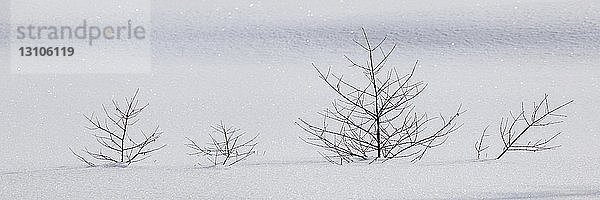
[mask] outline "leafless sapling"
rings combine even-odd
[[[504,147],[502,153],[495,159],[499,159],[509,151],[529,151],[533,152],[554,149],[561,145],[555,145],[553,146],[547,144],[558,136],[560,132],[546,139],[542,138],[535,141],[529,141],[526,143],[518,143],[519,139],[530,130],[537,127],[544,127],[562,123],[561,118],[565,118],[568,116],[561,114],[557,114],[558,111],[573,102],[573,99],[554,108],[550,108],[548,101],[548,95],[546,94],[542,100],[537,105],[534,101],[531,113],[527,116],[524,103],[521,104],[521,110],[516,116],[511,112],[511,118],[502,118],[499,129],[500,134]]]
[[[128,166],[132,163],[141,161],[149,157],[151,153],[162,149],[166,145],[151,147],[163,133],[157,125],[149,134],[140,129],[140,133],[135,137],[133,136],[134,126],[139,120],[140,113],[146,109],[149,104],[140,104],[138,98],[139,89],[138,88],[132,98],[125,98],[125,104],[119,104],[116,100],[112,100],[112,109],[108,109],[106,106],[102,105],[105,118],[101,119],[92,113],[91,116],[83,115],[90,125],[86,127],[89,131],[94,131],[93,135],[98,144],[102,147],[97,151],[90,151],[86,148],[82,151],[87,155],[96,160],[106,162]],[[90,166],[96,166],[95,163],[76,153],[71,149],[69,150],[80,160]]]
[[[487,130],[489,127],[488,125],[483,131],[481,136],[479,139],[475,144],[475,149],[477,153],[477,159],[478,161],[481,157],[482,153],[490,147],[489,145],[487,146],[483,146],[484,138],[489,136],[491,135],[486,134]],[[487,153],[486,156],[487,158]]]
[[[254,149],[257,144],[255,141],[259,134],[249,139],[243,138],[246,133],[237,128],[231,127],[226,127],[222,122],[215,126],[211,126],[214,134],[207,134],[211,138],[211,142],[204,146],[198,144],[193,140],[186,137],[188,141],[185,145],[194,151],[187,155],[197,156],[203,156],[207,158],[213,166],[221,165],[224,166],[230,166],[246,159],[257,152]]]
[[[324,158],[332,163],[340,164],[356,161],[373,159],[370,163],[380,160],[384,161],[395,158],[410,158],[414,161],[421,159],[427,150],[440,145],[445,142],[449,134],[456,131],[461,125],[456,123],[458,118],[463,112],[460,107],[454,114],[449,117],[432,118],[416,112],[413,102],[423,91],[427,86],[421,81],[412,81],[418,62],[413,65],[409,73],[403,75],[394,67],[388,70],[385,69],[388,59],[396,47],[396,44],[387,50],[383,47],[386,37],[378,43],[372,43],[363,28],[362,30],[363,42],[354,41],[366,54],[367,60],[363,62],[356,62],[346,56],[352,68],[360,70],[364,76],[363,81],[350,80],[341,75],[332,74],[330,67],[327,71],[322,71],[313,64],[319,76],[329,88],[333,90],[337,97],[330,108],[318,113],[323,119],[322,123],[315,124],[302,119],[296,122],[299,127],[311,135],[307,138],[302,138],[307,143],[321,148],[328,153],[320,153]],[[436,119],[441,119],[441,127],[430,132],[424,130]]]

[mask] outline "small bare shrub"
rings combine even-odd
[[[319,113],[324,120],[320,123],[313,123],[300,119],[296,124],[311,136],[303,140],[329,153],[320,153],[324,158],[332,163],[339,164],[348,163],[357,160],[367,160],[372,159],[371,163],[377,160],[383,161],[396,158],[410,158],[414,161],[421,159],[427,150],[440,145],[445,142],[449,134],[456,131],[460,126],[456,121],[463,111],[459,107],[455,113],[448,117],[431,118],[425,113],[420,114],[416,112],[413,102],[422,92],[426,86],[423,82],[412,80],[417,64],[414,65],[408,74],[401,74],[395,67],[385,70],[388,59],[395,49],[395,45],[388,50],[383,47],[385,38],[378,43],[372,43],[363,28],[364,42],[354,41],[366,54],[367,61],[356,62],[347,57],[351,67],[361,71],[364,75],[364,79],[358,80],[349,80],[342,75],[333,74],[330,69],[322,71],[313,64],[319,76],[338,98],[333,101],[331,107]],[[428,132],[424,130],[436,119],[441,119],[441,127]]]
[[[563,122],[560,118],[565,118],[568,116],[561,114],[557,114],[558,111],[573,102],[572,100],[553,108],[549,107],[548,95],[545,95],[543,99],[538,103],[533,102],[533,107],[530,114],[526,114],[524,103],[521,104],[521,110],[516,116],[511,112],[509,117],[501,119],[499,130],[504,147],[502,153],[495,159],[499,159],[509,151],[527,151],[534,152],[548,150],[557,148],[561,145],[549,145],[549,143],[561,133],[559,132],[550,137],[538,139],[534,141],[529,141],[525,143],[519,143],[520,139],[531,129],[541,127],[545,127],[558,124]]]
[[[246,133],[243,132],[239,129],[231,127],[226,127],[222,122],[215,126],[210,126],[213,130],[212,134],[208,134],[211,139],[211,142],[204,146],[199,145],[191,139],[186,137],[189,143],[184,144],[194,151],[187,155],[200,156],[204,156],[214,166],[220,165],[225,166],[230,166],[246,159],[255,153],[254,149],[257,144],[255,141],[258,135],[248,139],[243,138]]]
[[[113,109],[107,109],[103,104],[102,106],[105,118],[101,120],[92,113],[90,116],[84,116],[90,124],[87,129],[95,132],[93,136],[101,147],[98,151],[90,151],[86,148],[82,151],[87,155],[96,160],[127,166],[132,163],[141,161],[149,157],[151,153],[159,150],[167,145],[152,147],[151,146],[163,133],[157,125],[149,134],[140,129],[140,133],[137,138],[132,137],[133,127],[139,120],[140,113],[146,109],[149,104],[140,104],[137,98],[139,90],[138,88],[132,98],[125,98],[125,104],[121,105],[117,101],[112,100]],[[96,166],[96,164],[83,156],[76,153],[70,148],[68,149],[81,161],[92,167]]]

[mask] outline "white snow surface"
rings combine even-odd
[[[357,199],[600,199],[600,57],[600,2],[592,0],[535,0],[477,1],[473,0],[377,1],[209,1],[182,0],[178,1],[152,1],[153,72],[149,74],[11,74],[7,62],[8,33],[0,32],[0,156],[0,199]],[[427,82],[429,87],[416,102],[419,112],[450,115],[461,104],[467,111],[460,120],[465,125],[442,146],[431,150],[421,161],[396,160],[380,164],[355,163],[343,166],[330,165],[319,156],[318,150],[298,138],[308,136],[292,123],[300,118],[316,122],[321,118],[315,113],[328,107],[334,95],[318,78],[310,63],[342,73],[353,73],[343,57],[364,58],[351,39],[359,39],[361,26],[375,39],[386,37],[399,46],[389,63],[407,72],[416,59],[420,60],[415,78]],[[149,159],[126,168],[110,167],[87,168],[72,155],[68,148],[99,148],[86,129],[83,115],[101,111],[101,105],[132,94],[139,87],[141,100],[151,103],[138,126],[149,129],[158,123],[165,132],[158,142],[168,145]],[[563,132],[553,143],[562,145],[559,149],[535,153],[509,153],[500,160],[475,161],[474,143],[487,125],[492,125],[488,158],[496,157],[501,149],[501,141],[496,130],[500,119],[519,109],[523,100],[527,105],[540,99],[547,93],[553,106],[572,99],[576,102],[561,112],[569,116],[563,124],[540,130],[532,134],[549,134]],[[186,155],[185,138],[205,139],[210,125],[222,121],[252,133],[260,133],[257,155],[233,167],[206,168],[195,165],[200,159]],[[0,13],[0,19],[7,19],[7,13]],[[8,20],[0,22],[6,28]]]

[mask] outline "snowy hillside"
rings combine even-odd
[[[600,1],[532,0],[486,1],[462,0],[449,2],[440,0],[359,2],[355,1],[213,1],[152,1],[152,73],[138,74],[13,74],[8,67],[8,13],[0,13],[0,113],[0,199],[169,199],[499,199],[600,199],[600,68]],[[466,112],[459,121],[465,125],[442,146],[431,150],[421,161],[414,163],[402,159],[378,164],[354,163],[338,167],[329,163],[318,154],[319,149],[305,143],[299,138],[308,136],[293,123],[300,117],[312,121],[322,120],[316,113],[328,107],[335,96],[318,77],[311,63],[323,69],[330,67],[339,73],[353,73],[343,55],[359,59],[365,58],[351,39],[360,39],[361,26],[375,39],[386,37],[398,46],[388,64],[408,72],[415,60],[420,60],[414,79],[428,83],[427,90],[416,100],[418,110],[434,115],[451,114],[461,103]],[[101,112],[101,104],[132,95],[136,88],[140,88],[140,100],[150,104],[139,125],[147,129],[159,125],[165,132],[158,142],[167,146],[146,160],[126,168],[87,168],[72,155],[68,148],[98,148],[82,115]],[[543,98],[548,93],[552,105],[575,100],[561,112],[568,115],[564,123],[544,130],[553,133],[564,132],[552,142],[562,147],[550,151],[509,153],[501,160],[474,161],[476,154],[473,146],[484,128],[490,124],[488,158],[493,158],[501,151],[502,145],[497,129],[500,119],[519,109],[522,101],[528,105]],[[185,137],[203,139],[210,126],[222,120],[252,134],[260,133],[257,155],[230,168],[204,168],[196,165],[200,158],[186,156]]]

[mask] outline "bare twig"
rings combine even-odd
[[[478,139],[480,140],[475,143],[475,149],[477,153],[477,160],[479,160],[481,158],[481,154],[491,146],[487,145],[489,146],[483,146],[484,138],[489,136],[486,132],[489,127],[488,125],[483,131],[480,138]],[[486,156],[487,158],[487,153]]]
[[[72,153],[75,156],[81,161],[85,163],[90,167],[94,167],[97,166],[93,163],[87,160],[83,157],[80,155],[76,153],[70,148],[69,149]]]
[[[548,143],[561,133],[558,133],[547,139],[540,139],[535,142],[530,141],[525,144],[517,144],[518,140],[529,130],[536,127],[543,127],[558,124],[564,122],[559,118],[565,118],[568,116],[561,114],[557,114],[558,111],[573,102],[573,99],[554,108],[550,109],[548,101],[548,96],[546,93],[543,99],[538,104],[534,103],[530,116],[526,116],[526,112],[524,104],[521,105],[521,110],[519,114],[515,116],[511,114],[511,118],[502,119],[500,125],[500,134],[504,147],[502,153],[495,159],[500,159],[507,151],[531,151],[533,152],[547,150],[558,148],[560,146],[548,146]],[[519,124],[523,124],[524,128],[517,130]]]

